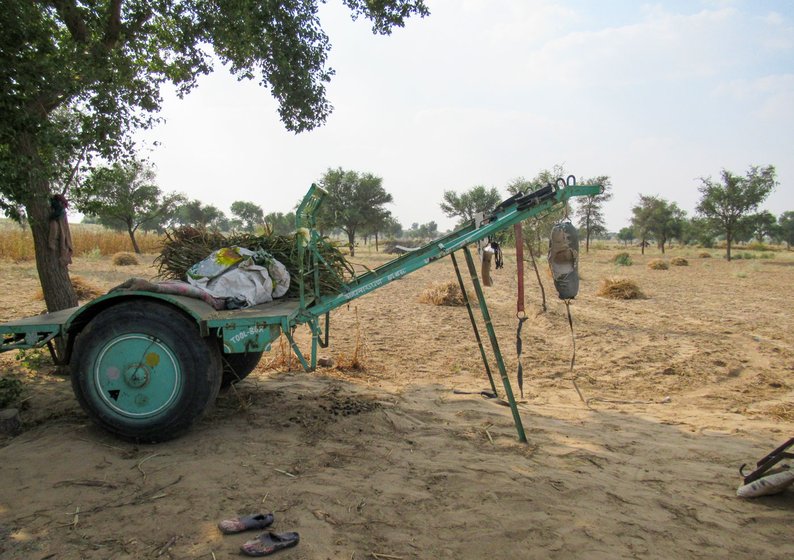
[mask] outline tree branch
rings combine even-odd
[[[52,0],[52,4],[55,8],[75,41],[79,43],[86,43],[88,39],[88,35],[86,26],[81,14],[74,0]]]
[[[122,27],[121,22],[121,10],[122,0],[111,0],[110,5],[108,21],[103,40],[103,45],[107,50],[111,50],[117,45]]]

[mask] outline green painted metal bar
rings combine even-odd
[[[518,434],[519,442],[526,443],[527,440],[514,396],[499,347],[498,342],[480,283],[472,256],[468,246],[463,248],[467,265],[476,293],[492,347],[505,391],[510,407]]]
[[[298,358],[301,365],[305,371],[312,371],[309,364],[300,350],[292,335],[292,332],[289,324],[285,319],[282,323],[282,330],[288,341],[292,349]]]
[[[319,323],[319,319],[316,318],[308,323],[311,331],[311,344],[310,371],[315,371],[317,363],[318,345],[320,333]]]
[[[460,272],[455,253],[451,253],[450,255],[461,290],[463,299],[468,313],[483,362],[487,376],[489,380],[493,393],[498,396],[498,392],[494,381],[487,357],[476,322],[463,280],[462,276]]]
[[[570,185],[558,189],[535,200],[531,200],[533,193],[526,194],[526,203],[513,203],[501,208],[489,217],[477,228],[473,222],[439,240],[434,241],[420,248],[359,277],[350,283],[338,294],[321,298],[307,310],[309,315],[318,316],[349,302],[427,265],[438,259],[535,215],[540,215],[565,202],[573,196],[595,195],[601,193],[601,187],[597,185]],[[311,317],[304,317],[303,322],[309,321]]]

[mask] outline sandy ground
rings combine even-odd
[[[654,272],[644,265],[657,251],[643,257],[633,247],[634,266],[615,268],[612,250],[594,251],[582,257],[583,284],[572,309],[576,331],[576,366],[570,373],[571,342],[566,314],[545,275],[549,311],[538,316],[540,294],[528,267],[529,320],[523,328],[525,395],[519,407],[529,444],[519,444],[509,410],[494,401],[454,392],[489,388],[465,309],[419,304],[418,294],[432,283],[454,278],[448,258],[356,301],[332,314],[331,346],[323,355],[343,364],[362,351],[365,371],[326,368],[310,375],[284,365],[284,350],[275,348],[248,379],[220,396],[214,408],[183,438],[157,445],[137,445],[117,440],[91,424],[74,400],[68,380],[51,374],[49,365],[31,373],[9,355],[0,357],[3,373],[26,379],[23,433],[0,440],[0,559],[48,559],[224,558],[237,555],[239,545],[254,534],[222,536],[216,528],[218,520],[245,513],[273,511],[276,531],[299,531],[300,545],[277,554],[281,559],[546,558],[726,558],[743,559],[790,558],[794,550],[791,534],[794,491],[755,500],[736,499],[740,464],[753,463],[794,434],[794,300],[794,254],[777,253],[774,259],[727,262],[720,258],[697,258],[699,251],[671,253],[689,258],[689,265]],[[515,388],[515,259],[510,256],[486,294]],[[0,321],[41,311],[32,265],[5,262],[0,280]],[[77,259],[72,271],[106,289],[132,275],[153,275],[147,266],[116,268],[106,259]],[[600,280],[617,275],[635,280],[648,297],[632,301],[610,300],[595,296]],[[385,257],[366,253],[357,259],[373,267]],[[582,403],[573,385],[573,376],[588,404]]]

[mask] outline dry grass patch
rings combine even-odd
[[[688,260],[682,257],[676,257],[672,259],[671,258],[670,264],[674,266],[687,266],[689,265]]]
[[[768,413],[772,416],[778,419],[783,421],[790,422],[794,421],[794,405],[787,403],[781,403],[773,406],[768,409]]]
[[[90,300],[106,293],[106,290],[94,284],[82,277],[73,274],[70,278],[73,288],[79,300]],[[40,300],[45,299],[41,289],[36,294],[35,299]]]
[[[448,281],[443,283],[433,284],[422,292],[419,297],[420,302],[434,305],[459,306],[464,304],[463,296],[458,282],[454,281]]]
[[[113,264],[117,266],[125,266],[138,265],[140,264],[135,254],[128,252],[118,252],[113,255],[112,260]]]
[[[614,299],[626,300],[635,299],[642,299],[646,297],[635,282],[631,280],[622,278],[608,278],[603,280],[597,292],[598,296]]]
[[[670,267],[667,261],[660,259],[653,259],[647,263],[648,268],[652,270],[666,270]]]
[[[712,257],[711,253],[707,252],[702,252],[698,254],[699,258],[712,258]]]

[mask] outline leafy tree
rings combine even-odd
[[[603,204],[612,199],[613,195],[611,191],[611,179],[607,176],[599,176],[590,179],[579,181],[583,184],[597,184],[602,185],[604,190],[601,194],[590,196],[579,200],[576,210],[576,215],[579,219],[578,223],[579,227],[585,229],[585,244],[586,252],[589,252],[590,240],[592,236],[596,236],[606,232],[606,224],[603,212]]]
[[[339,228],[347,234],[351,257],[355,255],[355,236],[358,231],[365,229],[382,218],[382,213],[386,211],[382,206],[393,201],[392,195],[384,190],[381,178],[369,173],[360,174],[354,171],[346,171],[341,168],[328,169],[319,182],[329,195],[326,199],[317,216],[318,225],[323,229]]]
[[[205,205],[200,201],[195,199],[182,204],[176,211],[174,215],[173,221],[181,225],[186,225],[204,228],[209,227],[213,227],[222,230],[227,229],[223,227],[228,224],[228,220],[223,211],[212,205]]]
[[[389,215],[386,220],[383,229],[383,233],[388,237],[386,238],[395,239],[401,237],[403,234],[403,228],[399,221],[392,215]]]
[[[157,224],[165,216],[172,214],[183,197],[175,194],[164,195],[155,183],[155,174],[151,167],[137,159],[124,163],[115,163],[110,166],[97,168],[92,171],[81,185],[75,187],[73,192],[78,210],[87,214],[97,216],[103,225],[126,230],[129,235],[134,251],[140,253],[135,234],[139,228],[148,224]]]
[[[368,221],[363,227],[362,232],[365,238],[365,242],[368,243],[369,235],[374,236],[375,240],[375,245],[376,251],[379,251],[379,242],[380,234],[384,233],[390,222],[393,217],[390,211],[382,208],[374,210]]]
[[[548,249],[548,239],[553,225],[568,215],[569,207],[565,207],[542,215],[530,217],[523,222],[525,244],[532,255],[539,255]],[[515,178],[506,188],[511,195],[520,192],[529,192],[537,190],[549,184],[554,184],[557,178],[566,176],[563,166],[557,164],[551,169],[542,170],[530,181],[522,177]]]
[[[636,237],[633,227],[624,227],[619,231],[617,235],[617,239],[627,245],[633,242]]]
[[[787,211],[779,216],[778,221],[780,228],[782,240],[786,243],[788,251],[794,243],[794,211]]]
[[[476,186],[461,194],[459,194],[454,191],[444,191],[442,201],[440,207],[447,217],[453,218],[458,217],[461,224],[473,219],[476,213],[491,211],[500,203],[502,199],[497,189],[492,187],[491,189],[481,186]]]
[[[747,217],[747,226],[751,233],[759,243],[763,242],[765,237],[774,238],[777,233],[776,229],[777,225],[777,219],[770,211],[764,211],[759,213],[753,214]]]
[[[327,64],[330,42],[319,22],[318,6],[322,0],[269,0],[208,1],[204,0],[110,0],[103,2],[68,0],[4,1],[0,12],[0,208],[18,219],[23,211],[31,224],[38,272],[48,310],[53,311],[78,304],[65,264],[59,262],[57,252],[48,248],[50,196],[78,160],[95,153],[111,161],[122,152],[131,153],[131,130],[152,125],[161,104],[160,86],[169,81],[182,96],[195,86],[197,76],[211,72],[213,59],[219,60],[240,78],[257,79],[278,101],[280,118],[288,129],[298,132],[322,125],[333,108],[326,98],[326,86],[334,72]],[[362,16],[372,21],[373,33],[388,34],[411,16],[429,14],[423,0],[343,0],[354,17]]]
[[[438,229],[438,225],[435,221],[431,221],[425,224],[413,223],[411,229],[404,233],[409,237],[416,239],[432,239],[437,238],[439,234]]]
[[[726,258],[731,261],[731,247],[735,237],[742,225],[741,220],[756,210],[776,186],[776,169],[770,165],[765,167],[751,166],[745,176],[741,177],[723,169],[721,173],[721,182],[716,182],[709,178],[701,178],[701,184],[699,188],[701,199],[697,206],[697,211],[725,233],[727,248]]]
[[[245,230],[250,232],[254,231],[256,227],[264,224],[264,212],[261,207],[252,202],[242,201],[236,201],[232,203],[230,208],[232,216],[237,219]]]
[[[287,235],[295,230],[295,212],[289,212],[285,214],[280,212],[271,212],[264,216],[264,221],[267,227],[276,235]]]
[[[695,243],[707,248],[713,247],[715,243],[715,234],[714,229],[708,221],[702,218],[695,217],[683,221],[681,231],[679,238],[683,244],[688,245]]]
[[[644,248],[649,238],[655,239],[659,249],[664,253],[666,243],[672,239],[680,236],[685,218],[685,214],[675,203],[656,196],[640,195],[640,203],[632,208],[632,226],[641,238],[642,251],[644,255]]]

